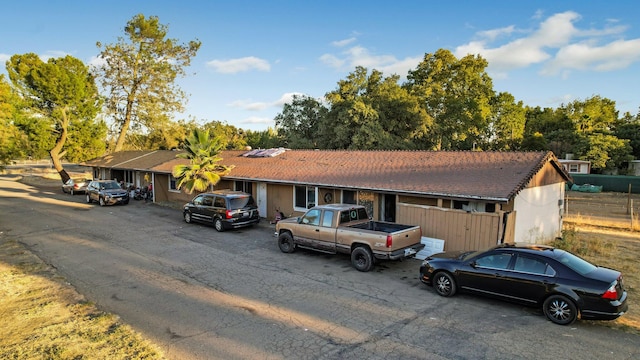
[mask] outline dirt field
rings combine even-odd
[[[571,191],[567,191],[565,198],[565,212],[564,219],[566,223],[590,223],[593,225],[623,229],[628,230],[632,228],[632,212],[633,214],[633,229],[640,232],[640,194],[631,194],[610,192],[594,193],[586,193]],[[633,208],[633,212],[629,211]]]

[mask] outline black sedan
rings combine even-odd
[[[624,288],[621,272],[596,266],[567,251],[543,245],[502,244],[484,251],[472,252],[445,252],[432,255],[425,259],[420,268],[420,280],[427,285],[432,286],[439,295],[447,297],[452,296],[459,291],[469,292],[533,306],[542,307],[545,316],[554,323],[564,325],[573,323],[577,318],[588,319],[613,320],[627,312],[627,293]]]

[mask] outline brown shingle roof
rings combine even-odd
[[[289,150],[275,157],[244,157],[245,151],[223,151],[221,164],[235,166],[225,179],[245,180],[367,190],[397,192],[409,194],[421,194],[442,197],[507,201],[525,187],[529,181],[548,161],[552,161],[558,172],[567,177],[552,152],[481,152],[461,151],[457,152],[403,151]],[[85,163],[90,166],[100,166],[146,170],[163,173],[170,173],[176,164],[183,164],[189,161],[175,158],[176,151],[156,151],[143,158],[131,153],[129,161],[122,160],[117,166],[109,166],[98,159]],[[145,168],[143,162],[155,163]]]

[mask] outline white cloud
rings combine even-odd
[[[603,28],[580,29],[574,25],[582,18],[578,13],[571,11],[555,14],[542,21],[535,31],[523,31],[511,26],[478,32],[479,39],[457,47],[454,53],[458,58],[471,54],[479,54],[489,62],[488,72],[497,77],[505,77],[508,71],[518,68],[524,68],[534,64],[543,64],[543,69],[540,74],[568,76],[571,69],[606,71],[624,68],[635,62],[640,61],[640,39],[626,40],[619,39],[628,27],[622,25],[612,26],[616,21],[607,18],[607,25]],[[525,35],[500,45],[491,47],[491,43],[504,36],[512,36],[517,33],[525,33]],[[533,18],[538,20],[543,13],[537,12]]]
[[[11,56],[12,55],[4,54],[0,53],[0,62],[4,63],[3,64],[7,61],[10,60]]]
[[[332,42],[331,45],[335,46],[336,47],[343,47],[352,43],[356,41],[357,39],[356,37],[352,37],[350,38]]]
[[[321,61],[331,67],[335,68],[339,68],[343,66],[345,62],[345,61],[331,54],[325,54],[320,57]]]
[[[233,73],[246,72],[252,70],[266,71],[270,71],[270,64],[266,60],[251,56],[242,58],[226,60],[213,60],[206,63],[206,66],[212,68],[216,71],[222,73]]]
[[[294,96],[303,96],[307,95],[302,93],[296,92],[292,92],[290,93],[286,93],[282,95],[279,99],[274,102],[273,103],[274,106],[278,106],[280,107],[287,103],[293,102],[292,101]]]
[[[542,73],[546,75],[553,75],[558,73],[563,69],[589,70],[602,71],[611,71],[625,68],[635,62],[640,61],[640,39],[632,40],[620,40],[612,42],[603,46],[595,46],[589,42],[569,45],[559,50],[555,58],[544,68]]]
[[[408,57],[404,59],[398,59],[392,55],[375,55],[370,53],[369,50],[361,46],[354,46],[343,51],[340,55],[326,54],[322,55],[320,59],[327,65],[336,69],[352,71],[358,66],[364,67],[370,70],[375,69],[381,71],[386,75],[397,74],[405,77],[409,70],[416,67],[418,63],[422,60],[422,56],[416,57]]]
[[[240,121],[240,123],[245,124],[272,124],[274,120],[272,119],[274,118],[262,117],[249,117],[245,119]]]
[[[96,56],[92,56],[89,61],[88,65],[91,67],[98,68],[100,68],[106,65],[106,60],[103,59],[103,58]]]
[[[509,35],[513,33],[515,29],[515,25],[510,25],[510,26],[502,28],[495,29],[477,32],[480,37],[486,38],[491,41],[495,40],[497,38],[502,36],[503,35]]]
[[[245,100],[237,100],[227,105],[236,108],[240,108],[245,110],[254,111],[258,111],[263,110],[271,106],[271,104],[263,102],[252,102]]]
[[[278,99],[274,101],[270,102],[254,102],[246,100],[237,100],[227,105],[231,107],[239,108],[250,111],[259,111],[264,110],[271,107],[282,107],[286,103],[290,103],[292,100],[294,95],[299,95],[301,96],[306,94],[295,92],[285,93]]]

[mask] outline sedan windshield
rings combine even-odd
[[[567,252],[560,250],[556,249],[553,251],[560,251],[563,253],[556,259],[561,263],[565,265],[583,276],[592,272],[596,270],[596,266],[579,257]]]

